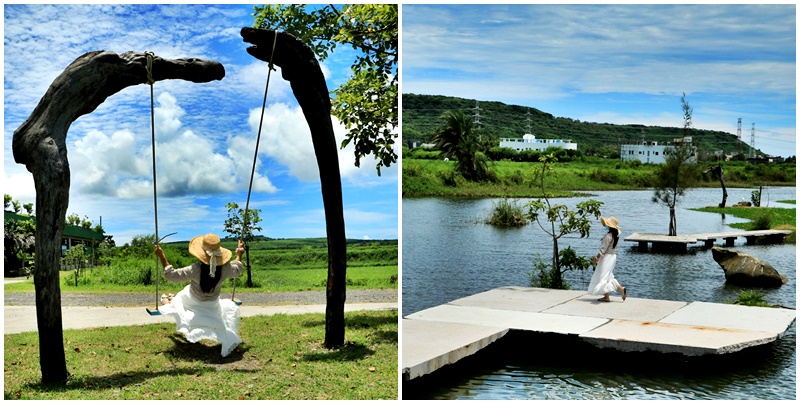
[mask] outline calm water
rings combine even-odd
[[[606,363],[597,366],[586,358],[574,358],[569,351],[558,359],[512,356],[503,363],[482,364],[465,371],[467,375],[449,378],[417,392],[419,386],[404,386],[404,398],[409,387],[414,387],[414,397],[448,399],[564,398],[569,399],[600,398],[633,398],[794,399],[796,395],[796,337],[793,325],[784,339],[757,353],[759,359],[748,358],[745,367],[728,364],[694,375],[685,368],[649,369],[647,365],[635,367],[635,374],[629,373],[631,366],[615,369]],[[483,224],[496,199],[403,199],[402,288],[402,306],[403,316],[459,298],[503,286],[528,286],[534,258],[550,259],[551,241],[536,224],[517,229],[502,229]],[[713,259],[709,250],[694,247],[685,255],[638,253],[636,243],[621,241],[615,275],[633,297],[685,301],[725,302],[733,299],[741,288],[726,286],[723,271]],[[602,214],[619,218],[623,238],[634,232],[667,233],[669,209],[651,202],[652,191],[597,192],[592,198],[604,202]],[[677,208],[678,233],[701,233],[736,230],[727,225],[744,220],[728,216],[690,211],[691,207],[714,206],[721,200],[721,190],[690,190]],[[766,290],[766,301],[794,308],[796,304],[796,245],[747,246],[742,238],[734,247],[768,262],[789,279],[789,283],[780,288]],[[589,239],[561,238],[560,248],[571,246],[581,255],[588,256],[596,253],[602,233],[598,223]],[[771,188],[764,191],[762,206],[795,207],[775,202],[796,199],[796,188]],[[591,273],[567,273],[572,289],[585,289]],[[750,199],[750,189],[729,189],[728,204]],[[558,201],[572,206],[584,198],[570,198]],[[691,368],[702,369],[707,363],[692,363]],[[738,363],[744,357],[734,357]]]

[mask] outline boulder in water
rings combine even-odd
[[[712,255],[714,259],[722,268],[725,274],[726,282],[742,286],[765,287],[779,287],[788,282],[787,278],[779,273],[776,269],[766,262],[740,251],[718,247],[712,247]]]

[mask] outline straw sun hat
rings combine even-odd
[[[610,228],[613,228],[619,231],[618,220],[613,216],[607,218],[600,217],[601,224]]]
[[[205,264],[210,265],[211,257],[212,254],[216,256],[216,265],[219,266],[223,265],[229,261],[232,256],[232,252],[229,250],[220,246],[220,238],[214,234],[210,233],[203,236],[197,236],[192,239],[189,244],[189,252]]]

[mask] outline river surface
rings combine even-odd
[[[561,359],[530,359],[528,355],[503,363],[484,364],[420,389],[419,385],[404,384],[403,397],[439,399],[584,399],[588,398],[667,399],[796,399],[796,332],[793,324],[785,337],[758,354],[759,359],[743,356],[734,358],[755,362],[736,366],[728,364],[712,371],[695,373],[681,367],[649,368],[646,363],[623,367],[595,364],[588,358],[575,358],[567,349]],[[534,259],[551,259],[552,241],[535,223],[519,228],[498,228],[484,223],[497,199],[404,198],[402,205],[402,312],[404,316],[463,297],[504,286],[529,286]],[[550,200],[570,206],[589,198],[603,202],[602,216],[617,216],[622,231],[615,276],[627,289],[630,297],[683,301],[731,302],[742,288],[726,285],[723,272],[711,255],[711,251],[695,243],[686,254],[657,254],[637,251],[637,244],[621,240],[632,233],[668,233],[669,209],[651,201],[652,191],[610,191],[594,193],[589,197]],[[721,189],[689,190],[677,207],[677,234],[735,231],[729,224],[746,221],[729,215],[694,212],[690,208],[718,205],[721,199]],[[747,246],[741,237],[733,247],[768,262],[789,279],[789,283],[779,288],[764,290],[767,302],[796,308],[796,246],[792,244]],[[583,256],[595,255],[604,231],[598,221],[590,237],[568,236],[560,239],[559,248],[570,246]],[[783,204],[776,201],[796,199],[796,188],[765,188],[761,206],[796,208],[794,204]],[[573,289],[585,289],[591,276],[590,271],[565,274]],[[751,189],[729,189],[728,204],[750,199]]]

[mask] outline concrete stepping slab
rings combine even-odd
[[[596,300],[600,297],[583,293],[582,296],[555,307],[543,311],[544,313],[577,316],[630,320],[646,322],[658,321],[688,304],[684,302],[648,299],[641,299],[629,297],[623,302],[620,296],[611,295],[611,302],[600,302]]]
[[[581,335],[581,339],[595,346],[602,348],[610,348],[626,352],[637,352],[649,350],[665,353],[677,353],[688,356],[694,356],[731,353],[750,347],[768,343],[777,339],[777,335],[773,333],[675,324],[656,322],[644,322],[625,320],[614,320],[596,329]]]
[[[648,350],[692,356],[731,353],[750,347],[769,343],[783,336],[795,320],[795,310],[697,302],[692,303],[673,301],[629,298],[624,302],[614,294],[611,302],[598,302],[597,297],[582,291],[567,291],[519,287],[503,287],[463,298],[409,315],[402,322],[404,381],[433,372],[443,366],[473,353],[504,335],[511,329],[575,335],[594,346],[632,352]]]
[[[468,324],[447,323],[402,319],[402,325],[402,354],[403,380],[410,380],[430,373],[446,365],[454,363],[463,358],[477,352],[503,336],[508,332],[508,327],[491,327]]]
[[[659,322],[665,323],[714,327],[719,328],[760,331],[776,334],[781,337],[796,319],[796,311],[779,308],[745,306],[725,304],[718,304],[703,302],[693,302],[669,315]]]
[[[408,316],[405,318],[413,320],[466,324],[512,329],[577,335],[589,331],[606,323],[607,319],[577,316],[569,316],[495,309],[490,308],[462,306],[446,304],[421,311]]]
[[[557,290],[539,288],[521,287],[510,287],[501,287],[474,295],[452,301],[447,304],[510,310],[536,312],[541,312],[547,309],[564,303],[581,296],[585,295],[585,291]]]

